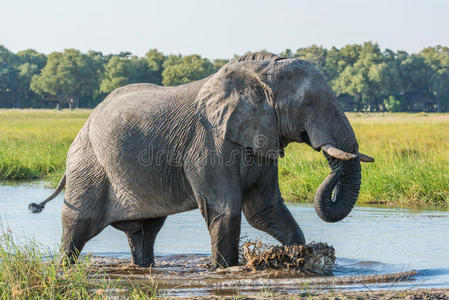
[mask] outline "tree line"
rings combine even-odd
[[[62,52],[54,52],[47,55],[30,49],[13,53],[0,44],[0,107],[13,107],[17,108],[66,106],[73,107],[94,107],[111,91],[128,83],[147,82],[168,86],[186,83],[211,75],[230,60],[226,59],[209,60],[198,55],[166,55],[156,49],[151,49],[141,58],[129,52],[105,55],[101,52],[93,51],[83,53],[75,49],[67,49]],[[314,45],[294,51],[287,49],[278,55],[288,58],[294,57],[310,61],[320,70],[338,96],[346,110],[363,111],[401,111],[414,110],[449,111],[449,48],[441,46],[428,47],[415,54],[387,49],[382,51],[377,43],[368,42],[329,49]]]

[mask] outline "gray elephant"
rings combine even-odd
[[[304,235],[285,205],[279,190],[277,162],[289,142],[306,143],[318,151],[322,148],[332,171],[318,189],[315,199],[315,207],[318,214],[324,221],[337,222],[349,214],[357,199],[361,182],[360,161],[373,161],[370,157],[359,153],[356,137],[335,96],[320,73],[308,62],[297,59],[283,59],[271,53],[254,53],[229,62],[216,73],[202,80],[175,87],[163,87],[151,84],[132,84],[113,91],[92,113],[68,150],[66,171],[55,192],[41,204],[29,204],[32,212],[38,212],[66,186],[66,191],[62,214],[63,234],[61,252],[74,260],[87,241],[98,234],[109,225],[125,232],[128,238],[134,264],[147,267],[154,263],[153,247],[156,236],[168,215],[199,208],[206,222],[210,235],[213,266],[232,266],[238,264],[241,211],[252,226],[269,234],[285,245],[305,243]]]

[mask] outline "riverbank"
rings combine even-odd
[[[298,299],[336,300],[338,299],[353,300],[394,300],[398,299],[417,300],[440,300],[449,299],[449,289],[417,289],[415,290],[395,291],[376,290],[378,291],[348,292],[337,291],[325,292],[313,292],[291,293],[279,293],[267,291],[262,291],[260,294],[251,296],[241,296],[233,298],[235,299],[260,300],[263,299],[289,299],[287,300]],[[222,297],[210,296],[205,297],[189,297],[188,299],[209,300],[214,299],[223,299]],[[170,298],[173,299],[186,299],[185,297],[179,297],[177,298]]]
[[[107,257],[83,256],[79,262],[73,265],[61,264],[54,258],[56,253],[42,253],[34,243],[16,244],[9,232],[0,235],[0,299],[9,299],[55,298],[62,299],[104,299],[110,297],[120,299],[172,299],[176,298],[193,299],[295,299],[303,298],[324,299],[401,299],[412,296],[407,299],[447,299],[448,290],[393,290],[400,282],[412,280],[416,272],[405,272],[393,274],[382,274],[367,276],[338,277],[332,276],[316,276],[294,270],[273,270],[255,271],[246,265],[224,269],[210,270],[207,266],[210,257],[199,255],[175,255],[156,258],[156,268],[139,268],[130,264],[130,260]],[[362,283],[366,291],[348,291],[334,287]],[[392,288],[382,291],[371,291],[369,286],[374,283],[379,284],[387,284]]]
[[[429,299],[439,299],[437,300],[449,299],[449,289],[415,289],[417,290],[393,291],[389,291],[381,290],[377,291],[361,292],[331,292],[319,295],[309,295],[315,299],[355,299],[385,300],[394,299],[422,300]]]
[[[447,208],[449,204],[449,114],[427,114],[423,113],[413,114],[400,113],[371,114],[349,113],[348,116],[360,143],[360,151],[368,154],[376,158],[376,163],[363,165],[363,182],[358,203],[383,204],[406,207],[415,206],[438,207]],[[20,179],[43,178],[55,184],[64,171],[66,154],[69,146],[91,112],[90,110],[61,111],[49,110],[0,110],[0,179]],[[292,144],[287,147],[284,158],[279,161],[280,186],[284,199],[289,202],[311,202],[316,189],[330,170],[321,153],[317,153],[304,144]]]

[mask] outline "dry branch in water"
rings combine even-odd
[[[249,241],[244,243],[242,247],[243,253],[242,252],[243,261],[246,265],[251,267],[255,270],[274,269],[279,269],[298,270],[321,275],[326,274],[330,274],[335,263],[335,251],[333,247],[321,242],[317,243],[313,242],[306,245],[280,246],[269,246],[265,245],[260,242]]]

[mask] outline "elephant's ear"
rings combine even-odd
[[[279,156],[280,150],[278,133],[272,93],[271,89],[257,77],[255,73],[236,64],[224,67],[204,84],[198,95],[198,105],[197,116],[206,129],[213,132],[218,136],[224,139],[252,149],[255,154],[275,159]]]

